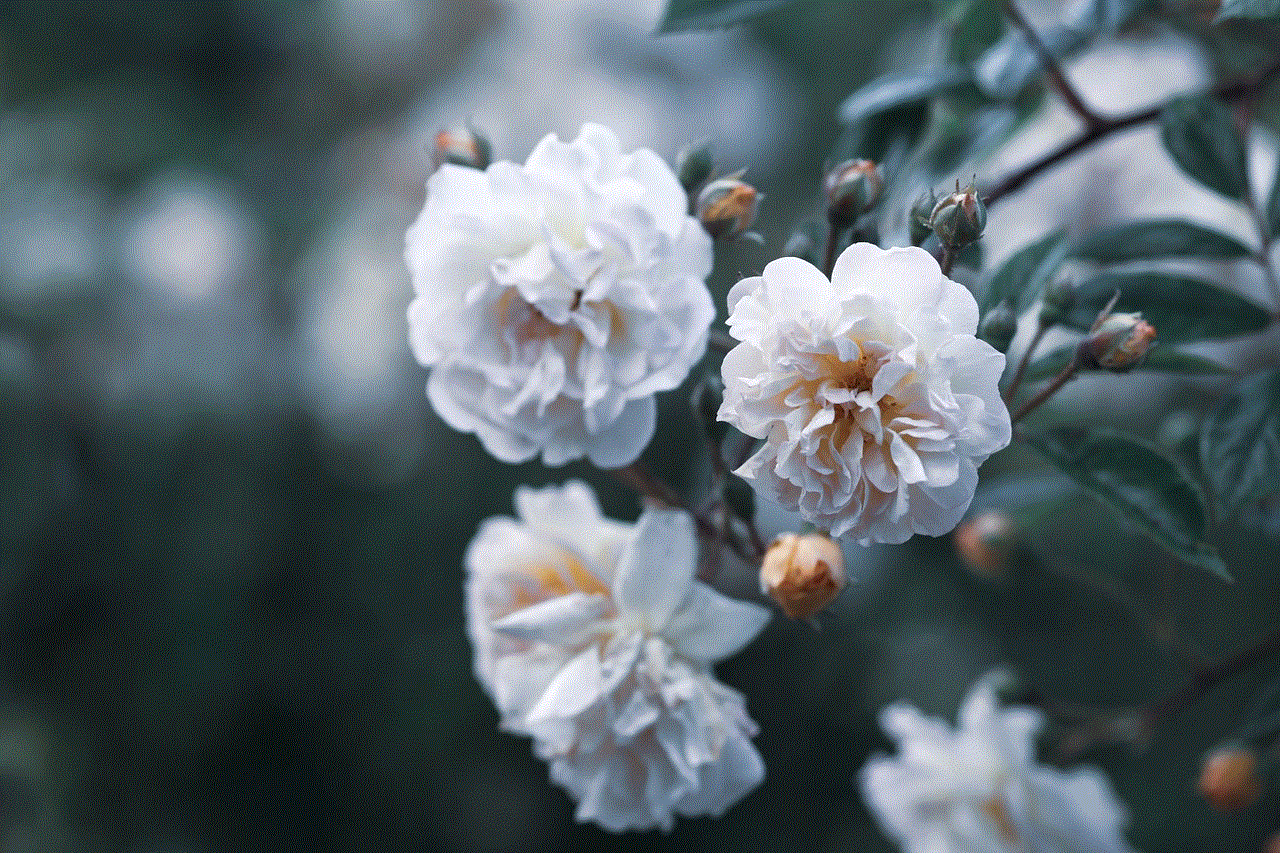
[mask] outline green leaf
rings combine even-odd
[[[1151,350],[1142,364],[1133,369],[1137,371],[1172,373],[1188,375],[1225,375],[1229,373],[1229,369],[1211,360],[1196,355],[1165,347],[1156,347]],[[1055,377],[1064,369],[1074,356],[1076,345],[1068,345],[1043,356],[1030,363],[1024,375],[1024,381],[1030,383],[1046,380]]]
[[[943,66],[902,73],[885,75],[869,81],[845,100],[839,110],[840,121],[846,125],[856,124],[870,116],[889,110],[918,103],[951,90],[971,85],[972,76],[966,68],[959,66]]]
[[[1280,369],[1248,376],[1221,398],[1201,426],[1200,444],[1202,467],[1224,515],[1234,513],[1244,504],[1280,492]]]
[[[1269,234],[1274,235],[1280,234],[1280,167],[1278,167],[1276,175],[1273,181],[1265,213],[1265,217],[1269,228]]]
[[[1095,232],[1072,252],[1075,257],[1106,263],[1115,263],[1165,257],[1234,258],[1251,256],[1252,250],[1232,237],[1190,222],[1169,219],[1139,221]]]
[[[1070,427],[1026,436],[1028,442],[1089,494],[1117,515],[1121,520],[1178,559],[1230,581],[1230,576],[1214,548],[1204,539],[1207,522],[1202,496],[1194,483],[1177,464],[1150,445],[1136,438],[1112,432]]]
[[[1018,251],[993,273],[985,291],[982,306],[984,313],[1005,298],[1015,307],[1015,313],[1020,313],[1028,307],[1041,290],[1054,276],[1066,257],[1068,246],[1065,229],[1052,233]]]
[[[1280,0],[1222,0],[1218,14],[1215,19],[1214,23],[1233,18],[1274,19],[1280,19]]]
[[[1122,312],[1141,311],[1146,320],[1156,328],[1157,340],[1165,344],[1235,336],[1259,332],[1270,326],[1270,315],[1262,307],[1231,292],[1199,279],[1155,272],[1105,273],[1085,282],[1076,290],[1076,303],[1067,319],[1068,324],[1079,329],[1088,329],[1098,312],[1118,289],[1121,295],[1115,310]]]
[[[1248,187],[1246,161],[1243,145],[1229,109],[1211,97],[1201,95],[1174,100],[1161,114],[1161,131],[1164,144],[1171,157],[1187,175],[1220,194],[1239,200],[1247,197]]]
[[[1231,740],[1248,744],[1260,751],[1266,751],[1280,736],[1280,675],[1264,682],[1254,695],[1250,707],[1241,718]]]
[[[790,4],[793,0],[670,0],[656,32],[660,34],[687,31],[724,28],[744,21],[759,14]]]

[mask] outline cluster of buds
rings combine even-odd
[[[436,169],[446,163],[454,165],[479,169],[485,169],[490,164],[492,150],[489,141],[474,129],[469,126],[436,132],[433,144],[433,164]]]
[[[1081,341],[1077,349],[1077,357],[1081,365],[1090,369],[1098,369],[1121,373],[1127,372],[1140,365],[1155,342],[1156,329],[1144,320],[1140,313],[1115,313],[1110,315],[1093,331]]]
[[[827,215],[833,228],[840,229],[851,227],[861,215],[872,209],[879,201],[883,192],[883,180],[876,164],[869,159],[852,159],[837,165],[825,175],[823,185],[827,201]]]
[[[986,578],[996,578],[1004,575],[1008,567],[1011,554],[1016,542],[1015,528],[1011,520],[1005,514],[995,510],[987,510],[967,520],[957,527],[954,534],[954,543],[958,556],[973,573]]]
[[[843,554],[839,544],[826,535],[815,533],[802,535],[787,533],[777,538],[769,548],[763,560],[760,572],[761,591],[769,594],[789,617],[799,619],[811,617],[832,601],[847,584]]]
[[[957,249],[976,241],[982,236],[987,220],[986,207],[972,183],[962,190],[957,179],[955,192],[948,195],[937,201],[930,215],[929,225],[941,244],[950,249]]]
[[[1229,746],[1218,749],[1205,760],[1198,785],[1201,794],[1217,811],[1228,812],[1239,811],[1249,806],[1261,796],[1262,785],[1258,772],[1258,759],[1252,750],[1238,746]]]
[[[752,186],[741,179],[745,169],[731,175],[708,182],[699,193],[696,204],[696,213],[699,220],[708,233],[715,239],[725,238],[730,239],[746,236],[755,220],[759,205],[764,196]]]

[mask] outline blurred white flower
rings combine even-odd
[[[766,444],[736,472],[783,506],[837,536],[848,534],[862,542],[903,542],[915,533],[940,535],[954,528],[969,505],[977,482],[976,466],[1009,443],[1012,428],[997,386],[1005,361],[1004,356],[974,336],[978,319],[977,303],[967,290],[944,276],[933,257],[919,248],[883,249],[861,242],[846,249],[837,260],[831,280],[804,260],[783,257],[768,264],[762,276],[741,280],[728,294],[730,332],[740,342],[724,359],[722,371],[726,389],[719,417]]]
[[[714,308],[704,281],[712,266],[711,239],[687,212],[687,197],[669,167],[648,148],[623,155],[611,130],[589,123],[571,144],[549,135],[533,150],[524,166],[502,161],[482,171],[445,164],[428,182],[425,208],[407,233],[405,255],[416,295],[408,310],[410,342],[419,361],[432,369],[427,392],[437,413],[456,430],[476,433],[490,453],[504,462],[522,462],[541,452],[546,465],[558,465],[585,455],[599,467],[617,467],[635,460],[654,433],[655,393],[676,387],[703,353]]]
[[[715,680],[710,665],[738,651],[758,633],[769,617],[766,609],[726,597],[694,579],[697,551],[691,517],[677,511],[649,511],[633,526],[603,518],[590,487],[574,480],[559,488],[518,489],[515,498],[519,519],[499,517],[486,520],[468,550],[467,614],[477,676],[498,706],[504,729],[534,737],[536,752],[551,764],[551,777],[578,801],[577,818],[616,831],[672,826],[674,815],[719,815],[762,781],[763,765],[749,738],[756,732],[739,694]]]
[[[991,677],[974,686],[960,710],[957,729],[904,703],[895,703],[882,710],[881,727],[900,745],[897,758],[873,757],[861,771],[862,793],[886,833],[899,842],[907,853],[1123,853],[1131,850],[1120,834],[1127,816],[1104,775],[1092,766],[1063,771],[1035,763],[1033,739],[1044,721],[1035,709],[1016,707],[1002,711],[998,706]]]

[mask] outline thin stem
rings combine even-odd
[[[1037,408],[1051,397],[1076,374],[1081,366],[1081,360],[1077,354],[1068,365],[1058,375],[1051,383],[1023,404],[1011,418],[1011,423],[1015,424],[1032,411]]]
[[[1250,646],[1214,664],[1200,668],[1174,692],[1144,709],[1142,717],[1145,728],[1149,730],[1160,722],[1174,717],[1223,682],[1251,668],[1255,665],[1280,652],[1280,629],[1277,629]]]
[[[1088,127],[1095,127],[1105,123],[1083,100],[1066,77],[1057,59],[1011,0],[1006,0],[1004,7],[1005,14],[1022,32],[1039,59],[1041,65],[1050,83],[1076,115],[1080,117]]]
[[[837,226],[835,222],[829,218],[829,225],[824,255],[823,272],[829,279],[833,272],[840,235],[844,229]]]
[[[1002,396],[1006,404],[1013,400],[1020,386],[1029,363],[1035,351],[1050,327],[1043,323],[1038,323],[1035,334],[1027,346],[1019,363],[1012,379]]]
[[[1101,119],[1098,124],[1090,126],[1079,136],[1004,178],[984,198],[988,209],[1002,198],[1016,191],[1037,175],[1094,143],[1117,132],[1153,121],[1159,117],[1166,105],[1163,104],[1114,119]],[[1213,96],[1224,101],[1232,102],[1245,97],[1253,97],[1280,69],[1280,58],[1249,78],[1221,85],[1210,91]]]
[[[940,262],[941,271],[943,276],[950,277],[955,258],[957,253],[955,249],[949,246],[944,246],[942,258]]]

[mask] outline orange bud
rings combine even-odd
[[[705,186],[699,195],[696,206],[697,215],[707,232],[714,238],[735,238],[744,235],[754,222],[759,205],[763,197],[755,188],[736,177],[731,176],[713,181]]]
[[[1257,766],[1257,758],[1251,750],[1241,747],[1226,747],[1218,750],[1209,756],[1204,763],[1199,783],[1199,791],[1216,810],[1225,812],[1238,811],[1250,805],[1260,797],[1262,788]]]
[[[767,551],[760,572],[761,590],[768,593],[790,618],[806,618],[820,611],[836,597],[846,584],[844,560],[841,547],[828,536],[816,533],[803,535],[788,533],[777,538]]]
[[[995,510],[987,510],[965,521],[955,529],[954,542],[958,554],[964,563],[976,574],[990,578],[1002,576],[1006,570],[1014,541],[1014,526],[1005,514]]]

